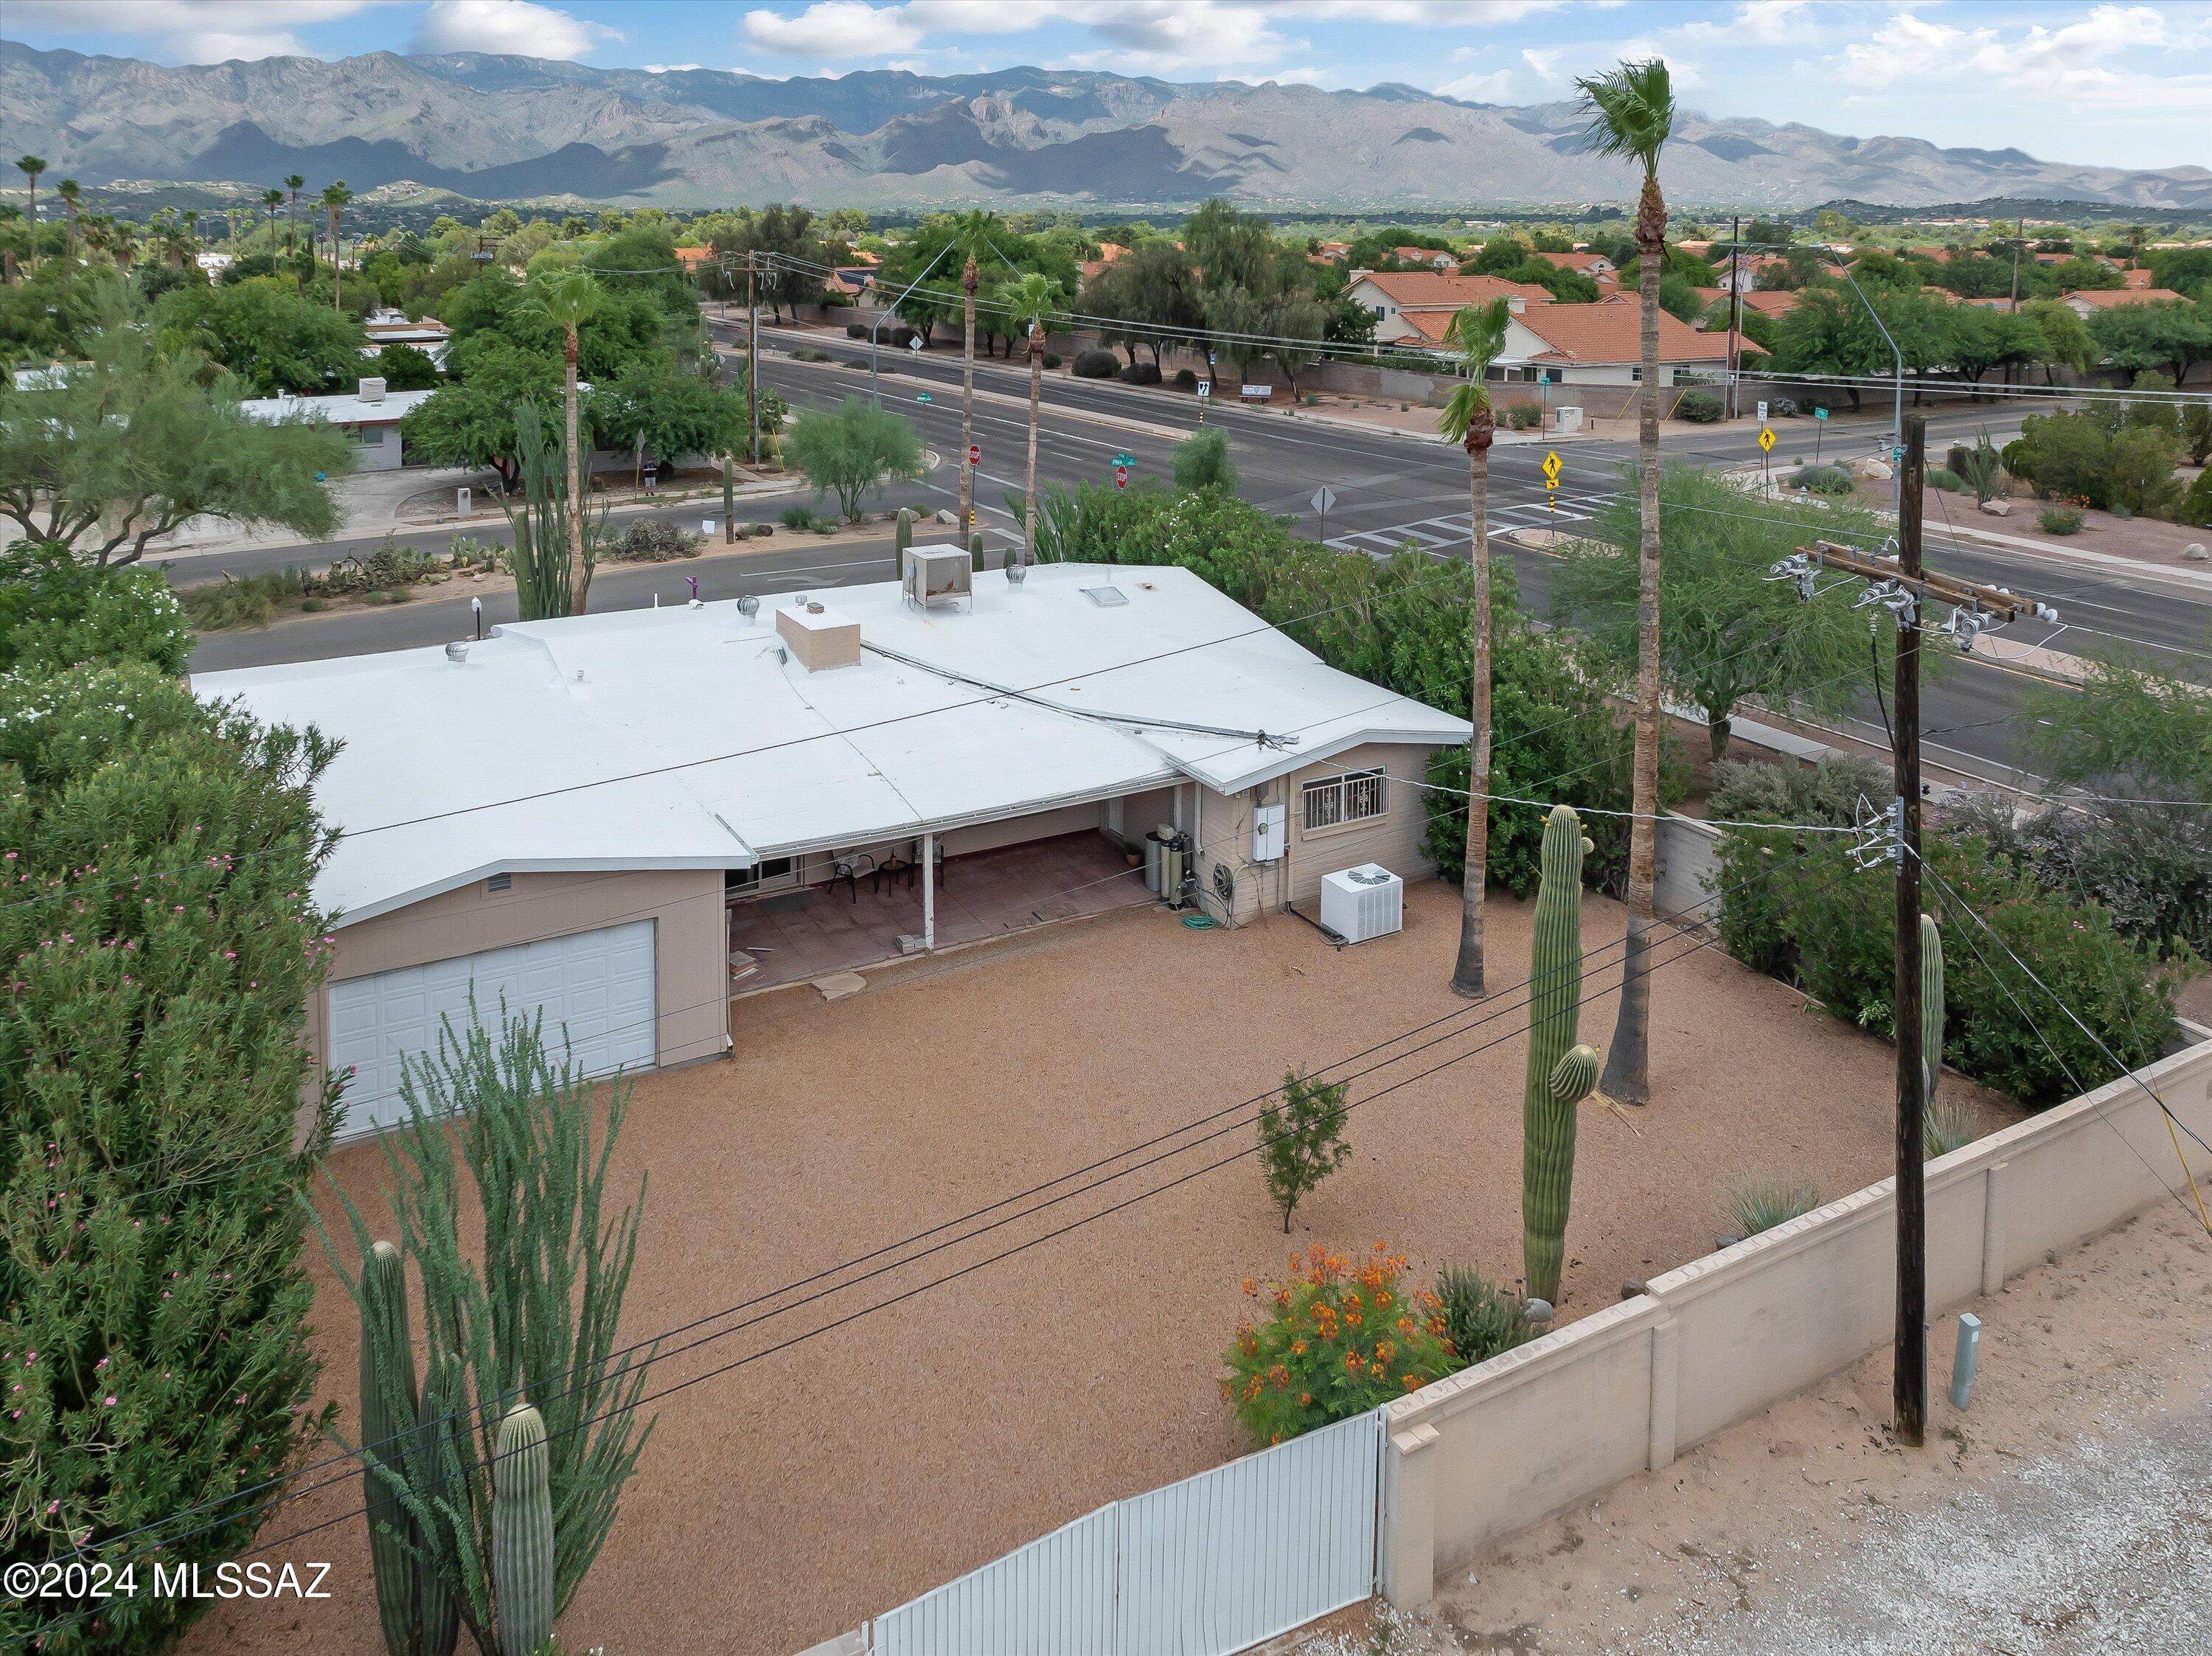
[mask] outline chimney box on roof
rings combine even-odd
[[[860,629],[858,622],[817,602],[780,605],[775,615],[776,631],[800,664],[811,673],[857,664],[860,658]]]
[[[358,395],[359,400],[366,403],[379,403],[385,400],[386,387],[386,379],[380,377],[363,377],[359,380]]]

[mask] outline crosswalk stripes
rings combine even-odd
[[[1425,552],[1465,543],[1469,537],[1472,515],[1462,511],[1332,537],[1327,544],[1342,550],[1355,550],[1382,557],[1392,555],[1410,541]],[[1613,497],[1608,494],[1565,493],[1558,496],[1556,509],[1545,500],[1526,500],[1493,506],[1489,512],[1493,530],[1589,521]]]

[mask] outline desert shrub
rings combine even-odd
[[[2182,525],[2196,527],[2212,527],[2212,468],[2200,473],[2182,497],[2175,511],[2174,520]]]
[[[785,527],[797,531],[803,531],[811,527],[817,516],[811,508],[802,505],[793,505],[783,509],[778,519]]]
[[[1923,1113],[1923,1158],[1932,1160],[1962,1148],[1980,1136],[1971,1111],[1954,1101],[1932,1101]]]
[[[2009,799],[1991,793],[1955,807],[1943,818],[1946,828],[1979,834],[2003,857],[2060,900],[2093,901],[2110,911],[2114,928],[2124,936],[2152,948],[2162,960],[2212,956],[2212,811],[2106,798],[2051,808],[2026,819],[2016,816]]]
[[[1056,370],[1061,366],[1063,359],[1059,353],[1048,351],[1042,355],[1042,367],[1048,370]]]
[[[1158,365],[1146,361],[1139,361],[1127,365],[1118,371],[1117,378],[1124,383],[1139,385],[1155,385],[1161,383],[1162,376]]]
[[[1536,403],[1516,402],[1506,405],[1502,415],[1507,428],[1517,431],[1534,429],[1541,425],[1543,416],[1541,408]]]
[[[1456,1366],[1445,1340],[1443,1309],[1431,1292],[1407,1292],[1401,1285],[1406,1261],[1379,1241],[1359,1264],[1316,1246],[1291,1257],[1290,1277],[1263,1290],[1271,1309],[1264,1322],[1241,1322],[1235,1343],[1223,1356],[1231,1377],[1221,1382],[1222,1393],[1254,1441],[1269,1445],[1362,1413],[1451,1372]],[[1263,1289],[1248,1278],[1244,1292],[1257,1299]]]
[[[1171,475],[1175,488],[1181,493],[1211,487],[1233,493],[1238,482],[1238,470],[1230,458],[1228,431],[1215,425],[1198,431],[1176,443],[1171,452]]]
[[[1193,369],[1186,367],[1176,370],[1171,381],[1176,389],[1184,391],[1195,391],[1198,376]]]
[[[1075,376],[1088,379],[1103,379],[1115,377],[1120,361],[1113,351],[1095,348],[1084,350],[1078,354],[1073,361],[1072,371]]]
[[[2016,865],[1979,832],[1940,828],[1923,842],[1926,865],[1980,915],[2010,953],[1955,905],[1936,879],[1928,883],[1924,904],[1945,930],[1946,1062],[2027,1107],[2045,1107],[2118,1076],[2104,1049],[2132,1067],[2159,1057],[2176,1031],[2172,992],[2194,961],[2161,971],[2154,947],[2123,936],[2105,905],[2045,889],[2033,872]],[[1730,831],[1723,840],[1717,886],[1728,891],[1718,926],[1723,945],[1740,961],[1799,986],[1834,1015],[1892,1038],[1894,911],[1889,881],[1857,869],[1840,836],[1761,829]],[[2094,1035],[2083,1033],[2013,961],[2025,961]]]
[[[192,645],[187,612],[171,592],[161,571],[138,565],[99,569],[50,543],[18,542],[0,557],[0,671],[61,670],[76,665],[110,665],[126,661],[152,662],[173,675],[183,672]]]
[[[1820,1204],[1814,1186],[1803,1182],[1785,1182],[1747,1176],[1733,1181],[1723,1195],[1723,1212],[1725,1221],[1742,1237],[1748,1238],[1814,1210]]]
[[[658,562],[699,556],[701,537],[671,521],[641,519],[629,525],[622,536],[603,548],[599,555],[602,559],[623,562]]]
[[[1803,468],[1795,472],[1786,480],[1793,486],[1814,493],[1829,496],[1847,496],[1854,492],[1854,482],[1847,470],[1838,465],[1821,465]]]
[[[858,321],[850,321],[846,325],[846,332],[848,337],[855,339],[862,339],[867,337],[869,333],[869,325]]]
[[[2047,533],[2064,537],[2078,533],[2083,526],[2085,520],[2082,512],[2074,507],[2054,506],[2042,508],[2038,514],[2039,525]]]
[[[1863,798],[1881,804],[1892,792],[1890,770],[1883,763],[1866,755],[1840,752],[1829,755],[1811,768],[1794,763],[1723,761],[1715,767],[1715,785],[1707,802],[1710,816],[1717,820],[1850,825],[1856,820],[1858,801]]]
[[[836,360],[833,355],[813,347],[801,346],[791,349],[790,355],[793,361],[817,364],[831,363]]]
[[[2005,469],[2029,481],[2039,494],[2101,508],[2125,507],[2130,513],[2157,517],[2167,515],[2179,504],[2180,487],[2172,476],[2180,452],[2180,437],[2155,425],[2114,426],[2107,409],[2026,416],[2021,439],[2002,452],[2018,459],[2005,461]]]
[[[1523,1301],[1504,1288],[1492,1283],[1471,1266],[1449,1264],[1438,1274],[1436,1292],[1443,1314],[1445,1336],[1458,1367],[1470,1367],[1529,1342],[1542,1331],[1526,1319]]]
[[[214,1564],[249,1547],[263,1507],[236,1498],[292,1465],[317,1432],[317,1363],[307,1338],[313,1289],[301,1265],[307,1185],[335,1116],[335,1093],[318,1088],[305,1043],[305,1003],[324,972],[328,922],[308,895],[331,840],[314,814],[311,791],[335,749],[314,733],[270,729],[199,701],[177,682],[155,628],[154,660],[0,677],[0,835],[15,898],[0,907],[0,955],[10,962],[0,1057],[0,1360],[8,1370],[0,1435],[10,1522],[0,1529],[0,1565],[65,1561],[81,1545],[82,1563],[148,1562]],[[97,1604],[88,1622],[71,1600],[0,1598],[0,1649],[67,1653],[168,1650],[207,1602],[141,1592]],[[304,1147],[294,1143],[303,1089],[323,1095]],[[133,1532],[204,1505],[191,1521],[149,1538]]]
[[[1794,417],[1800,413],[1799,403],[1794,398],[1786,395],[1769,398],[1769,413],[1771,417]]]
[[[2179,422],[2179,434],[2183,448],[2191,464],[2202,466],[2212,457],[2212,403],[2200,401],[2190,403],[2182,412]]]
[[[295,568],[238,578],[225,574],[221,579],[185,588],[179,596],[184,610],[194,627],[206,632],[266,627],[273,618],[277,604],[302,597],[304,591],[302,578]]]
[[[1725,405],[1722,397],[1715,392],[1693,389],[1682,394],[1677,404],[1675,414],[1678,418],[1695,423],[1712,423],[1720,422],[1725,416]]]
[[[1925,473],[1925,481],[1928,487],[1947,493],[1962,492],[1964,484],[1960,476],[1948,466],[1931,468]]]

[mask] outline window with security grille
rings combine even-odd
[[[1384,816],[1388,809],[1388,775],[1379,768],[1305,782],[1302,791],[1304,828],[1311,832]]]

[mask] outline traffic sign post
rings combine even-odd
[[[1820,463],[1821,440],[1824,434],[1825,425],[1829,417],[1828,410],[1824,407],[1816,405],[1813,410],[1813,416],[1816,422],[1815,465]]]
[[[1547,511],[1556,514],[1556,492],[1562,472],[1562,462],[1556,452],[1547,451],[1541,466],[1547,490]]]
[[[1325,543],[1327,540],[1326,529],[1327,513],[1335,503],[1336,498],[1332,488],[1324,484],[1316,490],[1310,501],[1320,519],[1320,538]]]
[[[1115,467],[1115,479],[1117,491],[1126,489],[1128,478],[1128,468],[1125,465],[1118,464]]]
[[[1771,471],[1769,459],[1776,440],[1775,434],[1771,428],[1762,426],[1757,441],[1762,453],[1762,471],[1763,483],[1771,488]]]
[[[926,391],[916,392],[915,401],[919,403],[928,403],[933,401],[932,393]]]
[[[971,443],[968,453],[968,462],[971,468],[980,465],[981,457],[980,444]]]

